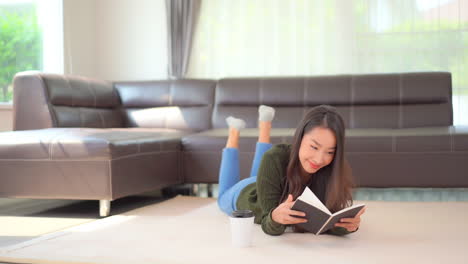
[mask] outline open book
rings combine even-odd
[[[305,218],[307,218],[309,222],[298,224],[298,226],[308,231],[317,235],[322,233],[334,227],[335,223],[339,222],[341,218],[351,218],[355,217],[360,210],[366,205],[360,204],[354,205],[350,207],[345,208],[333,214],[329,211],[326,207],[307,186],[306,187],[302,194],[299,196],[291,209],[304,212],[306,214]]]

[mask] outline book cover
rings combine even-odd
[[[358,204],[341,210],[333,214],[323,204],[307,186],[303,193],[299,196],[291,209],[304,212],[309,222],[298,224],[298,226],[308,231],[317,235],[325,232],[334,227],[335,223],[339,222],[340,218],[350,218],[355,217],[360,210],[366,205],[362,204]]]

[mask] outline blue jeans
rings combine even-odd
[[[273,144],[257,142],[253,163],[251,168],[250,177],[240,180],[239,157],[239,152],[237,148],[223,148],[222,157],[219,175],[219,184],[218,207],[224,212],[229,215],[236,210],[236,203],[240,193],[247,185],[256,182],[257,174],[263,155],[266,151],[272,147]]]

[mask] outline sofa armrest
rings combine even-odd
[[[13,130],[28,130],[46,128],[55,127],[56,122],[52,112],[45,84],[39,72],[21,72],[15,75],[13,82],[14,95],[13,102]]]
[[[51,74],[35,72],[23,72],[17,74],[14,79],[14,130],[26,130],[56,127],[80,127],[101,128],[122,127],[123,123],[120,108],[120,99],[118,93],[113,87],[112,83],[100,80],[91,79],[87,77],[58,74]]]

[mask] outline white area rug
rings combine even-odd
[[[0,251],[0,261],[27,263],[201,263],[307,263],[468,263],[468,202],[386,202],[366,201],[368,208],[362,219],[362,224],[358,232],[344,237],[322,235],[287,233],[281,236],[270,236],[263,233],[259,224],[255,228],[253,247],[240,249],[231,247],[229,223],[228,217],[219,211],[215,199],[179,196],[170,200],[92,222],[60,232],[44,236]]]

